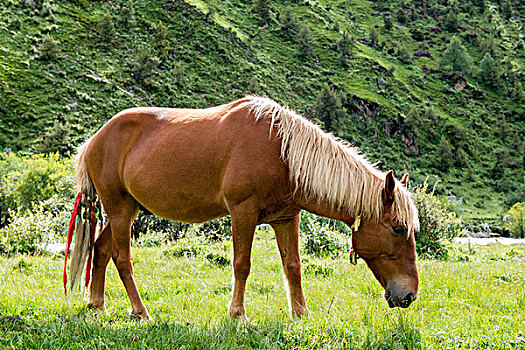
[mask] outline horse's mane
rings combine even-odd
[[[257,96],[247,96],[240,100],[232,102],[233,108],[242,107],[248,108],[256,121],[265,118],[271,118],[271,125],[277,125],[278,133],[277,137],[282,137],[281,158],[288,163],[291,181],[308,197],[316,199],[336,208],[347,210],[350,214],[357,216],[361,215],[376,221],[381,217],[383,209],[383,195],[385,173],[376,168],[354,147],[324,131],[316,125],[287,107],[283,107],[271,99]],[[396,180],[396,187],[392,209],[393,219],[407,226],[409,234],[419,228],[418,214],[410,193],[400,182]],[[271,126],[270,133],[274,130]]]

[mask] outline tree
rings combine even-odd
[[[412,62],[412,56],[409,51],[403,44],[399,44],[397,54],[397,56],[402,63],[408,64]]]
[[[350,57],[352,53],[352,49],[354,44],[352,39],[349,35],[348,32],[345,31],[342,36],[340,40],[339,40],[336,45],[339,53],[340,54],[339,59],[343,67],[347,67],[348,65],[348,60]]]
[[[160,20],[157,24],[153,23],[151,26],[152,35],[151,40],[151,45],[153,49],[154,49],[158,56],[161,61],[167,61],[168,57],[169,42],[167,38],[167,32],[166,28]]]
[[[40,57],[45,60],[52,60],[57,58],[60,51],[56,42],[51,36],[47,35],[46,36],[42,42],[40,49]]]
[[[480,63],[480,70],[478,74],[481,80],[488,85],[492,86],[496,86],[499,81],[499,73],[494,61],[493,57],[487,52]]]
[[[296,35],[296,40],[299,44],[299,48],[300,52],[303,57],[315,57],[315,52],[313,48],[315,43],[313,36],[310,29],[306,24],[302,24],[299,29]]]
[[[401,8],[397,11],[396,16],[397,20],[399,23],[406,24],[408,19],[405,10],[402,8]]]
[[[455,35],[452,39],[443,55],[439,64],[441,66],[450,66],[455,71],[466,73],[470,73],[471,69],[471,59],[466,50],[458,38]]]
[[[249,83],[247,87],[247,92],[250,93],[255,94],[259,94],[261,93],[261,89],[257,78],[255,75],[250,78]]]
[[[497,47],[492,36],[489,36],[481,41],[480,46],[480,50],[483,55],[487,53],[489,53],[492,57],[496,57],[496,51]]]
[[[337,95],[333,90],[329,88],[328,84],[324,84],[323,88],[317,96],[315,109],[317,118],[323,122],[326,130],[329,132],[333,132],[338,131],[341,127],[341,121],[344,116],[344,111],[342,110],[342,106],[341,101]]]
[[[261,20],[266,21],[270,20],[270,4],[269,0],[254,0],[253,3],[253,12],[254,12],[259,15]]]
[[[369,31],[369,39],[373,46],[377,46],[377,45],[379,41],[379,35],[377,31],[374,27],[371,27]]]
[[[464,148],[458,148],[455,155],[455,163],[457,166],[464,167],[468,165],[468,154],[462,149]]]
[[[510,19],[511,18],[513,13],[512,10],[512,6],[510,0],[505,0],[501,5],[501,11],[505,16],[506,19]]]
[[[98,31],[103,42],[107,43],[111,43],[116,33],[116,31],[112,20],[112,16],[108,13],[102,17],[97,26]]]
[[[439,155],[438,161],[439,159],[438,167],[443,171],[448,171],[448,170],[453,164],[453,155],[451,147],[449,141],[443,136],[442,135],[438,149],[438,157]]]
[[[154,81],[152,77],[154,72],[160,64],[160,60],[149,51],[151,50],[145,49],[140,50],[135,63],[133,71],[136,80],[142,82],[147,85],[154,85]]]
[[[126,4],[123,3],[121,9],[121,19],[123,24],[126,28],[130,28],[135,26],[135,19],[134,15],[135,13],[132,0],[128,0]]]
[[[385,30],[389,31],[389,30],[393,28],[393,22],[390,16],[383,16],[384,26]]]
[[[444,26],[446,30],[452,33],[453,32],[457,32],[459,24],[458,23],[458,19],[454,12],[451,10],[450,10],[445,20]]]
[[[290,8],[286,8],[280,15],[279,19],[281,26],[281,30],[287,34],[292,35],[296,34],[298,30],[299,24],[299,22],[296,15],[292,12]]]
[[[513,205],[504,218],[505,226],[511,230],[513,238],[525,238],[525,202],[518,202]]]

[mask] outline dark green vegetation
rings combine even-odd
[[[133,251],[135,278],[155,323],[133,321],[128,316],[129,300],[112,262],[108,269],[106,291],[106,313],[96,318],[86,308],[82,296],[63,296],[60,274],[63,262],[62,256],[19,256],[11,258],[0,257],[0,348],[30,349],[143,349],[147,348],[168,349],[321,349],[524,349],[525,343],[522,332],[525,326],[525,272],[525,250],[524,246],[506,247],[453,247],[449,261],[419,260],[420,288],[418,299],[407,309],[389,309],[382,295],[382,288],[362,261],[355,267],[350,264],[348,255],[320,257],[303,251],[303,281],[307,300],[311,313],[311,319],[289,320],[280,261],[272,231],[257,230],[254,245],[252,272],[247,284],[246,307],[250,322],[245,324],[231,323],[227,318],[227,303],[231,296],[231,267],[222,265],[217,256],[231,257],[231,245],[186,240],[183,246],[194,252],[181,253],[182,246],[178,244],[165,248],[134,247]]]
[[[0,149],[28,153],[57,151],[66,155],[120,110],[137,105],[151,105],[200,108],[227,102],[249,92],[266,95],[295,109],[308,118],[319,118],[318,122],[337,135],[357,145],[384,169],[394,168],[399,176],[406,167],[415,183],[422,183],[429,174],[432,182],[439,178],[443,185],[436,188],[440,195],[453,195],[464,203],[459,209],[465,218],[494,219],[524,197],[523,165],[524,99],[523,75],[524,59],[523,27],[524,5],[519,1],[367,1],[361,0],[281,2],[264,1],[132,0],[120,1],[3,0],[0,5]]]

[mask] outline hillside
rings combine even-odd
[[[228,102],[247,93],[266,95],[317,121],[335,134],[355,144],[383,169],[394,168],[399,176],[406,168],[415,183],[440,181],[439,193],[450,197],[465,218],[486,220],[499,216],[516,201],[524,201],[525,132],[523,73],[525,60],[524,27],[525,7],[521,1],[366,1],[362,0],[248,1],[150,0],[116,1],[5,0],[0,3],[0,150],[26,153],[59,152],[66,155],[120,110],[139,105],[201,108]],[[471,57],[467,69],[442,64],[442,57],[455,36]],[[325,85],[335,96],[333,113],[323,114],[316,100]]]

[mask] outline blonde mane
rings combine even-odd
[[[247,96],[243,99],[234,103],[239,107],[247,107],[252,113],[256,121],[265,118],[271,118],[270,138],[273,125],[277,125],[278,131],[277,137],[282,138],[281,157],[288,165],[290,173],[290,179],[307,197],[316,199],[338,209],[346,210],[353,215],[366,217],[376,221],[382,216],[384,180],[386,174],[376,168],[354,147],[326,132],[308,120],[302,117],[287,107],[283,107],[271,99],[257,96]],[[419,229],[418,213],[410,194],[400,182],[396,180],[396,187],[392,209],[393,219],[407,226],[409,234],[415,230]]]

